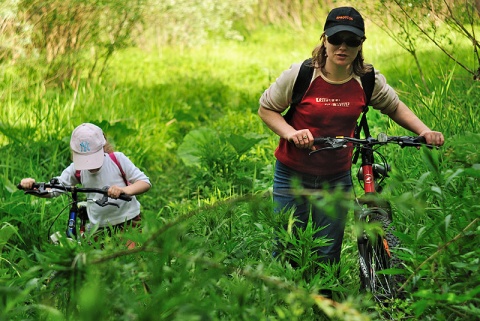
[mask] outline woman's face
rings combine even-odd
[[[363,39],[353,33],[344,31],[345,32],[339,32],[329,37],[326,37],[325,44],[326,51],[327,57],[327,62],[329,61],[334,64],[343,66],[347,66],[351,65],[357,56],[359,52],[362,48]]]

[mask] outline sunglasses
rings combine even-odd
[[[338,46],[344,43],[349,47],[357,47],[361,45],[363,41],[363,38],[352,36],[343,37],[340,35],[335,35],[335,34],[327,38],[327,41],[331,44],[337,46]]]

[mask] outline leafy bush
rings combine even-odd
[[[0,318],[7,320],[120,320],[124,319],[213,320],[312,320],[319,319],[356,320],[407,319],[430,320],[474,319],[478,313],[478,172],[478,85],[463,70],[442,68],[436,52],[428,52],[425,71],[430,93],[419,88],[410,57],[401,56],[390,40],[371,27],[368,38],[376,40],[369,50],[370,59],[400,91],[401,96],[427,124],[446,133],[447,145],[439,150],[423,151],[393,148],[385,153],[394,170],[384,194],[394,205],[394,225],[404,247],[397,252],[405,261],[406,297],[387,306],[378,306],[359,289],[355,227],[352,217],[348,222],[339,270],[326,268],[322,275],[313,273],[316,266],[311,249],[317,245],[311,239],[312,229],[308,229],[296,239],[287,231],[278,234],[278,227],[289,222],[289,215],[275,215],[272,210],[271,187],[275,149],[278,139],[255,115],[260,94],[294,60],[300,61],[309,53],[321,26],[289,29],[277,25],[251,31],[244,42],[214,40],[207,46],[157,48],[153,45],[117,51],[110,61],[112,67],[96,82],[78,81],[75,87],[50,88],[34,82],[41,78],[35,73],[21,73],[5,66],[1,84],[0,163]],[[144,227],[141,233],[130,233],[105,239],[103,251],[95,244],[67,242],[55,247],[47,243],[48,229],[63,231],[67,220],[63,213],[55,218],[67,204],[63,198],[45,200],[23,195],[15,186],[21,177],[51,178],[70,162],[68,139],[72,129],[84,121],[99,123],[117,149],[123,151],[151,176],[153,188],[140,197]],[[291,254],[303,266],[298,269],[271,256],[275,237],[285,244],[294,243]],[[391,126],[385,116],[372,110],[370,116],[372,132],[405,133],[397,126]],[[325,287],[333,289],[335,302],[318,295],[318,290]],[[124,250],[123,243],[127,236],[139,245],[132,251]],[[335,201],[334,195],[318,204],[328,208]],[[465,47],[459,45],[458,52],[464,54]],[[225,14],[234,15],[232,6]],[[39,64],[35,57],[28,64]]]

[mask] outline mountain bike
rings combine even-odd
[[[426,144],[424,137],[396,136],[389,136],[381,133],[376,139],[369,137],[364,139],[347,137],[323,137],[315,138],[314,143],[317,149],[310,152],[311,154],[327,150],[332,150],[344,148],[355,148],[353,155],[353,163],[355,164],[360,156],[361,163],[356,177],[364,192],[359,198],[355,192],[355,207],[354,212],[355,220],[359,227],[357,234],[357,240],[359,257],[360,277],[361,290],[368,292],[379,302],[384,303],[402,295],[397,291],[405,281],[405,277],[397,269],[402,269],[403,263],[396,255],[395,251],[400,245],[399,239],[394,235],[394,231],[391,204],[377,195],[382,191],[384,181],[389,175],[391,168],[386,159],[377,149],[388,144],[396,144],[403,148],[426,146],[430,148],[434,146]],[[378,156],[381,161],[376,164],[374,156]]]
[[[80,241],[85,235],[88,224],[88,218],[86,210],[86,201],[79,201],[79,193],[87,194],[88,193],[95,193],[101,195],[102,197],[98,199],[92,199],[86,200],[94,202],[99,206],[103,207],[108,206],[118,206],[117,204],[109,201],[108,194],[108,185],[101,189],[97,188],[89,188],[65,185],[60,183],[55,177],[49,183],[45,182],[35,183],[31,189],[23,189],[21,185],[17,185],[18,189],[24,190],[24,193],[40,197],[45,197],[49,194],[54,193],[65,193],[70,195],[71,199],[69,204],[70,208],[65,235],[68,239]],[[51,234],[51,229],[58,218],[66,208],[64,208],[57,216],[50,226],[48,232],[50,241],[57,244],[61,235],[59,231]],[[118,198],[124,201],[132,201],[132,196],[125,194],[123,194]],[[77,231],[77,221],[80,220],[80,227]]]

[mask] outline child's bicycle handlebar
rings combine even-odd
[[[30,189],[24,189],[20,184],[16,185],[18,189],[24,190],[24,193],[40,197],[48,195],[50,193],[60,192],[69,193],[72,199],[70,205],[71,205],[67,227],[66,234],[68,238],[77,238],[77,231],[76,222],[79,215],[79,206],[78,193],[97,193],[104,196],[98,200],[92,200],[98,205],[102,207],[110,205],[119,207],[119,205],[109,201],[108,192],[109,186],[106,186],[101,189],[99,188],[94,188],[71,186],[61,184],[55,177],[49,182],[34,183]],[[80,235],[84,235],[83,234],[87,218],[80,215],[81,222]],[[118,199],[125,201],[132,201],[132,196],[125,194],[121,194]],[[55,242],[56,237],[55,234],[49,237]],[[49,233],[50,235],[50,228]]]
[[[103,195],[103,198],[99,200],[95,200],[96,204],[102,207],[109,205],[119,206],[116,204],[108,202],[108,192],[109,186],[106,186],[101,189],[99,188],[88,188],[73,186],[64,185],[59,183],[57,179],[53,179],[49,182],[34,183],[31,189],[24,189],[20,184],[16,186],[19,189],[24,190],[25,194],[30,194],[36,196],[44,196],[50,193],[55,192],[82,193],[97,193]],[[121,194],[118,198],[124,201],[132,201],[132,196],[125,194]]]

